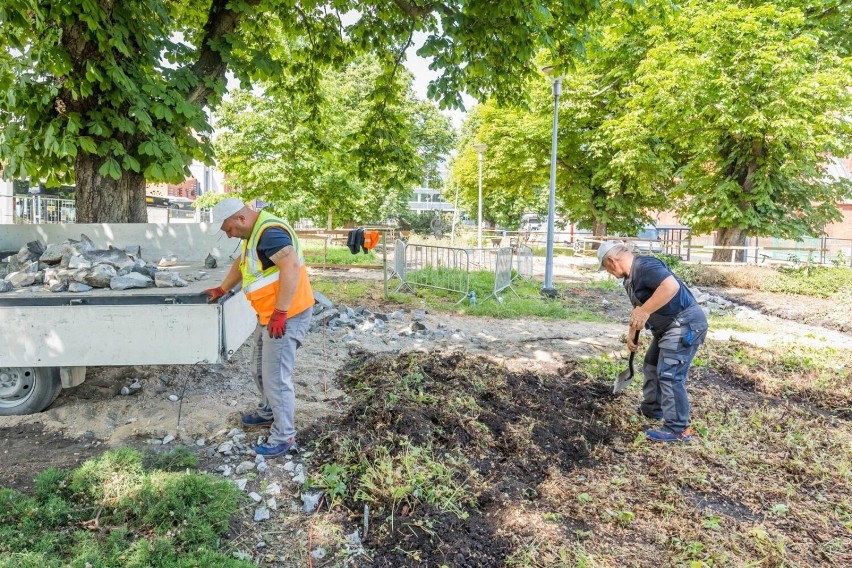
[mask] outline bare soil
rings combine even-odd
[[[477,508],[467,510],[467,518],[441,513],[429,506],[413,507],[406,503],[384,503],[372,521],[378,524],[393,515],[396,531],[380,532],[367,539],[375,566],[504,566],[507,554],[506,539],[501,530],[503,513],[519,502],[537,502],[540,484],[555,470],[563,473],[579,466],[592,466],[594,450],[620,436],[600,419],[605,405],[614,398],[605,384],[582,382],[571,367],[562,368],[559,375],[541,375],[527,371],[514,373],[482,357],[472,357],[459,353],[411,354],[403,358],[363,354],[340,373],[344,389],[353,393],[354,403],[342,418],[324,425],[317,438],[323,440],[312,458],[313,462],[338,461],[339,442],[343,437],[357,440],[366,455],[377,445],[403,440],[443,452],[462,452],[471,461],[478,484],[462,477],[454,482],[477,486]],[[398,393],[406,373],[413,373],[434,400],[432,404],[409,398],[389,404],[390,397]],[[452,402],[468,398],[466,409],[453,406]],[[404,551],[420,551],[416,559]],[[353,503],[348,503],[353,511],[359,508]]]
[[[405,337],[362,338],[355,342],[343,342],[339,334],[324,332],[309,335],[297,358],[295,377],[297,396],[297,425],[304,441],[319,440],[333,428],[355,428],[364,436],[394,432],[415,437],[429,436],[455,451],[481,450],[481,459],[474,460],[478,475],[493,482],[465,520],[424,507],[394,513],[404,518],[406,531],[373,536],[366,542],[377,566],[437,565],[470,566],[504,566],[510,542],[525,538],[532,542],[551,531],[573,540],[589,532],[581,515],[572,515],[577,503],[566,504],[559,526],[541,525],[541,514],[557,510],[552,497],[564,490],[553,485],[548,501],[542,501],[542,487],[549,487],[555,469],[580,485],[587,475],[629,476],[632,470],[666,479],[647,452],[634,452],[630,444],[638,427],[598,421],[611,404],[626,417],[637,401],[623,397],[615,401],[606,394],[606,385],[586,383],[574,375],[576,360],[597,355],[625,355],[623,319],[629,308],[618,291],[599,294],[585,290],[576,293],[577,301],[592,304],[610,321],[602,323],[574,322],[535,319],[505,320],[429,312],[425,322],[432,330],[441,326],[464,331],[468,339],[431,342]],[[106,449],[126,445],[157,448],[166,434],[177,436],[175,443],[195,447],[201,437],[206,448],[239,423],[239,414],[258,400],[249,366],[251,347],[245,344],[228,365],[106,367],[89,369],[84,385],[64,391],[50,409],[33,416],[0,417],[1,485],[29,492],[36,474],[49,467],[70,468]],[[473,394],[472,378],[505,377],[506,385],[501,398],[475,397],[489,431],[488,437],[453,418],[446,408],[384,414],[380,422],[367,408],[350,405],[353,373],[379,359],[365,358],[364,353],[400,359],[413,352],[429,354],[423,371],[446,387]],[[833,308],[828,300],[782,296],[743,290],[712,290],[730,299],[766,313],[767,337],[790,337],[848,348],[852,343],[850,310]],[[709,412],[736,412],[776,402],[752,390],[743,378],[702,370],[690,380],[697,417]],[[685,496],[699,513],[684,522],[702,523],[702,511],[714,512],[744,524],[762,519],[758,503],[723,486],[694,485],[684,488]],[[311,539],[303,515],[296,513],[280,518],[298,541],[284,540],[277,551],[275,537],[266,535],[267,548],[260,555],[269,566],[305,565],[283,560],[286,548],[299,548],[301,562]],[[658,535],[639,526],[631,537],[637,556],[624,565],[643,565],[637,558],[653,558]],[[595,534],[616,549],[623,544],[623,530]],[[506,518],[505,504],[511,500],[531,515]],[[137,379],[143,387],[136,395],[122,396],[119,391]],[[260,532],[247,510],[237,525]],[[624,507],[642,510],[642,495],[634,495]],[[754,339],[757,334],[726,332],[724,338]],[[390,311],[399,307],[368,300],[369,307]],[[419,560],[401,550],[421,550]],[[381,387],[382,372],[374,372]],[[328,559],[313,566],[330,565]]]

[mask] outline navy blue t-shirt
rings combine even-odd
[[[282,228],[275,226],[266,229],[262,232],[258,242],[257,249],[258,256],[264,271],[274,265],[274,262],[269,258],[282,249],[287,246],[292,246],[292,241],[290,235]]]
[[[665,305],[658,309],[655,313],[663,316],[674,317],[686,308],[695,304],[694,298],[682,281],[674,275],[660,259],[650,256],[635,256],[630,276],[625,281],[625,289],[628,285],[628,279],[632,284],[634,295],[643,305],[652,296],[662,282],[670,276],[674,276],[680,286],[678,293]]]

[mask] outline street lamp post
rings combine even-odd
[[[482,211],[483,198],[482,191],[482,176],[483,154],[487,148],[487,144],[477,144],[472,147],[477,151],[479,164],[478,191],[478,248],[481,256],[483,247],[482,240],[483,212]]]
[[[552,89],[554,100],[551,158],[547,237],[545,272],[544,284],[541,290],[542,295],[549,297],[555,297],[557,293],[553,285],[553,260],[555,217],[555,189],[557,142],[558,118],[558,103],[561,92],[561,76],[553,77]],[[542,70],[549,76],[553,75],[553,67],[546,67]]]

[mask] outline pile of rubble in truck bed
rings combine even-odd
[[[203,272],[183,277],[178,272],[162,269],[162,265],[174,265],[176,261],[173,257],[163,259],[157,264],[147,262],[141,258],[141,246],[132,246],[122,250],[111,246],[107,249],[97,249],[89,237],[81,233],[80,241],[69,239],[62,243],[45,245],[38,241],[30,241],[16,254],[0,259],[0,292],[8,292],[14,289],[40,287],[52,292],[83,292],[96,288],[116,290],[157,287],[164,288],[187,286],[187,281],[202,280],[208,276]],[[215,259],[209,255],[205,264],[209,268],[215,268]]]

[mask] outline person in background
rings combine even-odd
[[[706,316],[687,287],[678,279],[659,258],[648,256],[635,256],[622,242],[606,241],[598,250],[599,271],[605,270],[614,277],[623,279],[623,285],[634,308],[630,314],[627,344],[631,351],[637,351],[638,345],[633,342],[637,330],[649,329],[653,336],[645,356],[642,370],[644,375],[643,399],[638,411],[645,417],[664,420],[662,428],[646,430],[648,439],[660,442],[689,441],[694,432],[689,428],[690,409],[685,382],[690,366],[698,348],[704,341],[708,327]]]
[[[258,455],[274,457],[296,449],[295,410],[295,393],[292,378],[296,355],[311,323],[314,298],[296,233],[287,223],[265,211],[257,212],[249,208],[240,199],[228,198],[218,203],[212,210],[213,222],[221,222],[221,229],[230,238],[236,237],[243,240],[241,257],[236,260],[220,286],[204,291],[210,303],[218,300],[239,284],[258,316],[258,326],[254,333],[254,379],[262,398],[255,411],[242,415],[243,426],[271,426],[266,443],[253,448]]]

